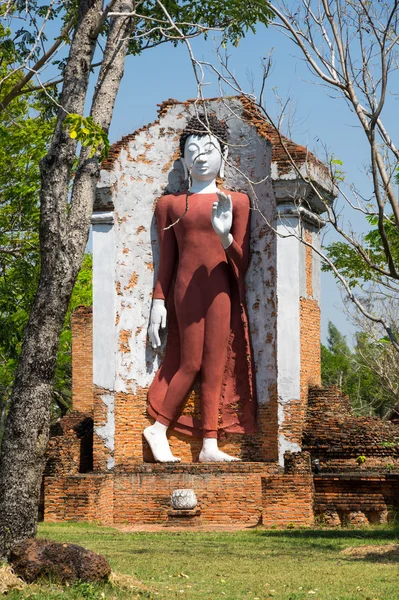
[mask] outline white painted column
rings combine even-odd
[[[94,424],[94,432],[103,439],[106,447],[110,450],[111,456],[108,460],[108,468],[111,469],[114,465],[113,457],[115,432],[114,407],[115,372],[116,342],[116,329],[115,325],[116,313],[115,258],[115,240],[114,217],[113,212],[99,212],[93,214],[92,220],[93,240],[93,385],[108,391],[101,396],[106,408],[107,418],[105,424],[100,427]]]
[[[298,231],[299,221],[298,216],[290,214],[284,215],[284,209],[289,207],[284,205],[279,207],[277,223],[277,353],[278,374],[277,379],[278,403],[278,424],[279,432],[278,437],[279,463],[284,465],[284,451],[297,451],[301,449],[299,445],[287,439],[281,431],[281,426],[284,421],[286,412],[289,408],[289,403],[293,401],[300,401],[300,298],[303,284],[305,254],[303,245],[298,238]]]

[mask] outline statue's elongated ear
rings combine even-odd
[[[187,166],[186,161],[184,157],[181,157],[180,160],[183,166],[184,174],[184,178],[187,179],[189,178],[189,170]]]
[[[228,154],[228,148],[226,145],[225,147],[222,154],[222,159],[221,163],[220,172],[219,171],[220,178],[224,178],[225,172],[225,161],[227,160]]]

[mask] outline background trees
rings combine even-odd
[[[399,152],[394,139],[396,130],[389,131],[385,119],[387,112],[395,97],[398,82],[399,42],[398,1],[381,2],[330,0],[300,0],[289,3],[277,1],[270,4],[275,14],[272,24],[293,42],[301,58],[309,68],[313,82],[326,87],[326,92],[337,99],[336,115],[328,115],[328,119],[343,119],[343,108],[346,120],[363,132],[363,145],[368,155],[360,189],[346,179],[341,161],[333,156],[330,162],[332,181],[341,196],[335,206],[326,203],[327,221],[340,236],[340,240],[329,245],[324,252],[327,268],[332,270],[348,296],[362,314],[382,326],[395,349],[399,351],[396,333],[398,329],[396,322],[391,321],[385,311],[383,302],[370,304],[363,302],[364,292],[370,289],[384,297],[398,298],[399,265],[398,261],[399,219],[399,208],[396,185],[398,181]],[[291,157],[293,169],[296,162]],[[302,175],[311,182],[311,178]]]
[[[135,3],[131,0],[81,0],[77,2],[51,2],[46,6],[36,0],[29,3],[18,0],[2,6],[2,16],[10,21],[11,28],[4,31],[4,45],[10,53],[10,68],[0,81],[0,110],[9,112],[16,100],[27,93],[35,93],[38,88],[48,95],[54,86],[54,78],[44,79],[48,72],[43,69],[58,60],[62,90],[52,94],[57,111],[46,153],[40,164],[40,273],[25,332],[14,382],[0,456],[0,557],[5,556],[14,542],[36,534],[37,503],[48,433],[53,384],[56,371],[56,359],[62,328],[87,241],[101,154],[106,146],[108,131],[127,53],[138,54],[144,49],[168,41],[176,44],[215,28],[221,32],[223,40],[237,44],[241,36],[258,21],[266,22],[270,14],[267,4],[259,0],[225,2],[221,0],[163,3],[159,0]],[[46,45],[45,28],[55,17],[61,25],[60,32],[49,49]],[[89,82],[97,60],[99,68],[93,95],[89,92]],[[70,43],[67,55],[54,58],[65,42]],[[19,31],[12,25],[21,17],[24,25]],[[87,103],[91,106],[89,119],[82,118]]]
[[[360,330],[356,333],[354,348],[350,347],[344,335],[330,322],[328,328],[329,335],[326,346],[321,345],[322,385],[334,385],[340,388],[349,398],[353,409],[356,415],[378,416],[382,418],[389,418],[397,405],[398,383],[397,354],[389,340],[382,342],[373,338],[370,332]]]

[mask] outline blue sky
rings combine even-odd
[[[266,28],[258,27],[257,35],[250,34],[242,40],[238,48],[229,48],[229,63],[244,91],[250,91],[254,83],[255,93],[260,89],[262,57],[267,56],[273,47],[273,70],[267,83],[265,97],[268,109],[273,114],[277,114],[279,107],[275,99],[277,94],[285,100],[289,97],[293,114],[291,136],[296,142],[306,145],[323,159],[326,149],[343,161],[348,180],[353,181],[365,191],[361,169],[367,158],[367,148],[363,141],[363,134],[343,100],[333,98],[324,87],[317,85],[305,64],[299,58],[299,52],[290,41],[272,27]],[[157,48],[146,51],[139,57],[128,57],[124,76],[117,100],[110,135],[112,142],[154,120],[156,116],[157,104],[169,98],[183,100],[196,96],[196,85],[188,53],[183,45],[176,48],[166,44]],[[353,330],[343,314],[341,297],[332,275],[322,274],[322,340],[326,338],[328,320],[332,321],[342,332],[350,337]],[[192,44],[196,58],[217,64],[216,49],[217,41],[211,38],[206,42],[197,38]],[[210,97],[219,95],[216,76],[209,71],[205,80],[211,84],[205,88],[204,95]],[[347,211],[345,215],[356,231],[365,225]],[[333,236],[327,230],[323,236],[328,240]]]
[[[241,42],[238,48],[228,47],[229,64],[244,91],[259,93],[261,81],[261,62],[273,49],[273,68],[266,85],[264,96],[268,111],[275,116],[279,111],[276,94],[284,101],[290,98],[291,126],[289,134],[295,142],[308,146],[311,151],[323,159],[326,152],[342,160],[347,182],[354,183],[366,196],[369,189],[369,182],[363,171],[364,165],[368,163],[368,148],[363,132],[343,99],[335,97],[333,92],[317,82],[302,59],[300,52],[282,33],[272,27],[259,26],[255,35],[250,33]],[[157,118],[157,104],[169,98],[181,100],[195,97],[197,92],[196,83],[187,49],[183,44],[175,48],[170,44],[164,44],[156,48],[147,50],[140,56],[127,58],[124,77],[118,95],[110,132],[111,143],[153,121]],[[322,274],[322,342],[326,339],[329,319],[351,340],[353,329],[343,314],[341,297],[333,277],[328,274]],[[191,41],[196,58],[217,64],[216,49],[218,42],[211,34],[207,41],[197,38]],[[398,99],[392,95],[388,99],[386,112],[383,116],[387,128],[394,137],[398,120]],[[348,228],[358,232],[366,229],[365,221],[339,201],[343,209],[342,214]],[[206,72],[207,86],[203,92],[206,97],[219,96],[216,74]],[[328,242],[338,237],[326,228],[322,237]],[[51,28],[56,28],[56,24],[52,23]]]

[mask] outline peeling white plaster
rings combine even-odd
[[[280,466],[284,466],[284,453],[288,451],[293,452],[297,452],[301,451],[301,447],[298,444],[287,439],[284,434],[280,433],[278,435],[278,458]],[[286,409],[286,405],[282,405],[279,397],[278,410],[278,423],[281,424],[284,420],[284,414]]]
[[[158,351],[153,350],[146,339],[152,296],[159,260],[158,238],[154,216],[156,202],[165,192],[176,192],[183,189],[183,170],[178,157],[179,135],[196,108],[192,105],[175,104],[170,106],[159,122],[140,132],[120,152],[111,172],[102,171],[98,192],[105,202],[114,201],[114,226],[97,222],[94,226],[93,242],[94,268],[95,383],[107,389],[131,393],[150,384],[160,364],[164,346]],[[297,233],[299,211],[298,204],[305,200],[312,206],[316,204],[311,187],[300,179],[294,171],[279,177],[276,163],[271,164],[271,146],[246,122],[239,118],[242,108],[240,101],[233,99],[225,102],[209,101],[208,111],[228,120],[232,145],[230,149],[224,185],[227,189],[248,193],[252,203],[251,240],[251,259],[246,278],[248,311],[256,371],[259,404],[268,403],[270,391],[278,390],[278,420],[280,427],[291,402],[300,398],[300,347],[299,298],[306,293],[305,272],[305,248],[294,236],[286,238],[276,236],[273,230],[277,221],[276,202],[281,212],[288,211],[278,222],[277,229],[283,235]],[[280,459],[286,450],[299,451],[300,447],[280,434],[278,442]],[[311,166],[313,178],[330,193],[323,171],[318,165]],[[313,281],[315,298],[319,298],[319,264],[313,257]],[[112,431],[113,413],[109,404],[109,426],[108,432]],[[320,243],[316,231],[312,236],[315,244]],[[103,264],[95,266],[99,258]],[[233,166],[238,165],[242,175]]]
[[[112,188],[112,198],[115,208],[115,313],[117,317],[116,338],[115,390],[134,394],[139,387],[148,387],[160,365],[163,349],[155,352],[147,341],[147,330],[153,289],[159,260],[158,239],[153,213],[157,199],[167,191],[175,192],[183,188],[183,172],[180,162],[176,160],[180,133],[195,110],[193,106],[178,105],[172,105],[158,123],[139,133],[120,153],[112,172],[102,172],[101,186]],[[263,181],[270,170],[271,147],[250,125],[232,116],[231,106],[239,115],[242,109],[240,102],[232,100],[229,108],[219,102],[209,102],[209,110],[222,118],[228,118],[231,138],[237,141],[237,147],[231,146],[224,184],[226,188],[248,193],[255,207],[260,208],[263,218],[255,209],[252,216],[251,264],[246,278],[249,316],[256,365],[259,402],[268,402],[270,388],[276,381],[275,346],[276,335],[275,294],[275,241],[273,233],[267,224],[275,222],[275,201],[270,180]],[[255,181],[263,182],[251,187],[246,178],[230,166],[239,163],[241,171]]]
[[[104,425],[100,427],[94,427],[95,434],[99,436],[104,442],[105,447],[108,448],[111,454],[107,462],[107,468],[112,469],[115,463],[114,458],[112,455],[114,451],[115,433],[114,401],[114,394],[102,394],[101,398],[107,409],[107,419]]]
[[[111,212],[92,215],[93,231],[92,235],[93,243],[93,382],[96,386],[110,390],[114,390],[115,368],[115,305],[116,298],[115,283],[115,235]]]
[[[300,298],[301,280],[304,276],[301,254],[301,242],[296,238],[298,223],[298,219],[294,217],[288,218],[286,217],[278,223],[277,230],[279,234],[277,241],[277,298],[278,308],[277,331],[278,392],[280,400],[283,404],[300,398],[300,311]]]

